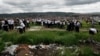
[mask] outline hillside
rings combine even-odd
[[[96,13],[84,14],[76,13],[68,12],[70,13],[60,12],[34,12],[32,13],[19,13],[7,14],[0,14],[0,18],[4,18],[13,17],[38,17],[51,16],[59,16],[63,17],[68,16],[76,16],[85,15],[96,16],[100,16],[100,13]]]

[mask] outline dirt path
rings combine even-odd
[[[42,30],[55,31],[66,31],[66,29],[53,28],[47,28],[40,26],[35,26],[30,28],[26,31],[38,31]],[[80,31],[88,31],[88,29],[80,29]]]
[[[30,28],[26,31],[39,31],[43,28],[40,26],[35,26]]]

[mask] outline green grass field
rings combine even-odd
[[[89,32],[82,32],[78,33],[74,32],[60,31],[46,31],[40,30],[42,31],[35,31],[27,32],[23,34],[20,34],[16,32],[8,32],[10,33],[6,32],[0,31],[1,35],[0,33],[0,50],[1,52],[4,48],[2,47],[4,47],[4,43],[7,42],[11,42],[13,44],[29,44],[33,45],[42,43],[47,44],[53,43],[60,44],[64,46],[68,46],[79,45],[79,40],[83,40],[84,38],[84,40],[90,37],[88,33]],[[99,37],[100,33],[99,33],[94,36],[94,40],[99,41],[100,43],[100,35]],[[81,48],[82,52],[85,52],[86,50],[85,48],[88,48],[90,47],[89,46],[87,47]],[[69,55],[67,53],[66,55],[70,56],[71,55],[71,51],[65,50],[66,52],[70,52]],[[93,52],[91,51],[90,50],[90,48],[89,51],[90,52]],[[83,54],[86,55],[90,55],[88,54]],[[84,48],[85,50],[83,50]],[[88,51],[88,49],[87,50]]]
[[[8,32],[0,31],[0,52],[4,49],[5,43],[6,42],[11,42],[13,44],[28,44],[33,45],[42,43],[47,44],[55,43],[58,44],[65,46],[68,46],[79,45],[79,40],[85,40],[89,38],[90,36],[88,32],[89,31],[82,31],[78,33],[77,33],[73,31],[74,32],[60,31],[51,31],[45,30],[41,30],[39,31],[28,31],[22,34],[17,33],[19,32],[14,31]],[[83,52],[83,56],[94,56],[90,53],[92,53],[90,46],[86,46],[79,49],[81,49],[81,52]],[[93,37],[94,40],[100,42],[100,33],[99,33],[95,35]],[[71,55],[71,51],[69,50],[65,50],[65,52],[66,52],[68,53],[64,55],[66,56],[74,56],[72,55]],[[83,28],[82,29],[84,29],[84,28],[86,29],[90,28],[88,27],[90,26],[85,23],[83,23]],[[95,25],[97,26],[95,27],[99,29],[100,27],[99,25]],[[86,52],[87,51],[89,52]]]

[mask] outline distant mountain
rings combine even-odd
[[[0,18],[4,18],[13,17],[37,17],[50,16],[62,16],[60,17],[69,16],[76,16],[85,15],[96,16],[100,16],[100,13],[91,13],[83,14],[77,13],[67,12],[69,13],[63,12],[34,12],[32,13],[19,13],[7,14],[0,14]]]

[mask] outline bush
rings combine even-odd
[[[83,47],[82,49],[81,47],[82,56],[94,56],[94,54],[91,48],[89,47]]]
[[[86,32],[82,32],[78,33],[74,32],[58,31],[35,31],[33,32],[28,32],[21,34],[19,34],[15,32],[8,32],[10,33],[5,32],[0,35],[2,39],[2,41],[7,42],[11,42],[15,44],[25,43],[28,44],[36,44],[45,43],[43,44],[55,43],[65,45],[73,45],[78,44],[78,41],[82,39],[87,39],[89,36],[90,35]],[[100,41],[99,36],[100,33],[94,36],[94,38],[95,40]]]
[[[5,46],[4,42],[0,39],[0,52],[3,51]]]

